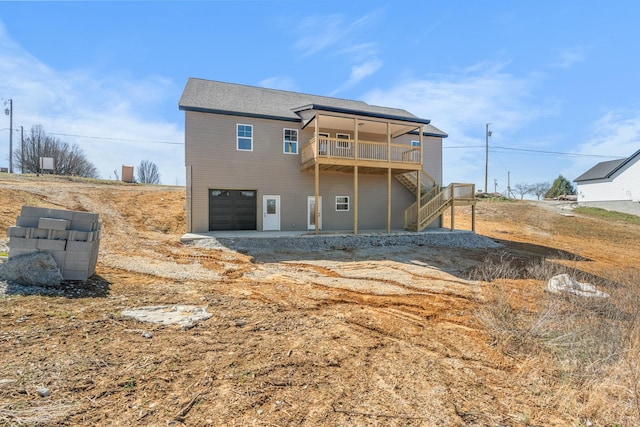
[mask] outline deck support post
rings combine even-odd
[[[315,213],[314,211],[315,219],[315,234],[319,234],[319,164],[316,162],[314,169],[315,181]]]
[[[359,136],[358,132],[359,124],[359,120],[356,118],[354,118],[354,153],[353,151],[354,160],[357,161],[358,159],[358,155],[359,151],[358,146]]]
[[[471,222],[472,230],[475,234],[476,228],[476,217],[475,202],[471,207]]]
[[[451,231],[455,231],[455,214],[454,210],[455,204],[455,184],[452,184],[451,187]]]
[[[424,143],[423,139],[424,137],[424,126],[420,126],[419,130],[420,136],[419,134],[420,152],[420,164],[421,168],[419,169],[423,170],[423,164],[424,158],[423,160],[424,147],[423,149]]]
[[[387,176],[387,234],[391,234],[391,206],[392,202],[391,198],[392,196],[391,192],[392,184],[392,169],[388,167]]]
[[[422,174],[421,171],[416,171],[416,187],[417,185],[416,192],[416,231],[420,231],[421,223],[421,188],[422,184],[421,179]]]
[[[353,212],[354,218],[353,216],[354,228],[354,234],[358,234],[358,209],[359,199],[358,194],[359,196],[358,177],[358,165],[354,165],[354,197]]]

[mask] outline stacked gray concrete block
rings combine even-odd
[[[101,226],[98,214],[85,212],[22,206],[21,215],[17,217],[16,226],[9,227],[8,231],[9,241],[9,260],[16,256],[41,251],[50,253],[56,262],[65,280],[85,280],[94,274],[98,257]]]

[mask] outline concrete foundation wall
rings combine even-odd
[[[585,206],[599,208],[612,211],[620,212],[640,216],[640,202],[626,201],[602,201],[598,202],[596,201],[584,202],[580,201],[578,206]]]

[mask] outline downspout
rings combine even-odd
[[[391,167],[388,167],[387,174],[388,174],[387,181],[387,233],[389,234],[391,230],[391,171],[392,173]],[[389,166],[391,163],[391,125],[389,121],[387,121],[387,159]]]

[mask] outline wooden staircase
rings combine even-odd
[[[411,231],[422,231],[432,222],[438,218],[446,209],[458,205],[475,205],[475,189],[473,184],[465,184],[453,183],[446,187],[442,188],[436,182],[429,174],[423,170],[419,172],[420,174],[420,207],[418,207],[417,202],[411,205],[405,212],[405,229]],[[396,176],[396,179],[404,185],[412,194],[416,194],[418,185],[417,172],[411,172]]]
[[[417,174],[420,173],[421,199],[428,198],[432,198],[441,189],[433,177],[423,170],[417,172],[410,172],[395,176],[397,180],[405,186],[412,194],[416,194],[418,183]]]

